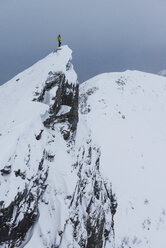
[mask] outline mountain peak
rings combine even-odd
[[[165,100],[166,90],[165,78],[160,76],[138,71],[130,71],[101,74],[79,85],[77,81],[77,76],[70,61],[72,53],[68,46],[63,46],[15,77],[0,88],[0,148],[0,247],[5,248],[11,248],[21,247],[30,248],[36,246],[42,248],[54,247],[65,248],[69,247],[76,248],[121,248],[154,248],[158,247],[165,248],[166,216],[166,200],[161,192],[166,189],[165,174],[165,155],[166,137],[165,133],[166,119],[166,104]]]
[[[0,114],[1,118],[0,129],[0,145],[1,149],[0,164],[0,189],[1,193],[0,206],[0,246],[17,247],[24,243],[28,231],[30,231],[39,216],[39,204],[48,185],[46,182],[49,172],[50,163],[54,162],[55,143],[59,141],[63,150],[67,149],[64,142],[69,143],[72,141],[77,126],[78,118],[78,89],[77,76],[70,61],[72,52],[67,46],[63,46],[12,79],[7,83],[0,87]]]

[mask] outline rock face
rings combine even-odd
[[[44,166],[44,161],[46,157],[44,153],[43,156],[39,164],[37,174],[30,181],[29,185],[27,185],[23,191],[17,193],[14,199],[8,207],[3,207],[5,202],[1,201],[0,218],[0,242],[1,246],[4,243],[6,247],[18,247],[22,244],[29,229],[33,227],[39,216],[38,203],[46,187],[46,182],[48,170]],[[17,174],[17,176],[23,177],[23,180],[25,180],[25,175]]]
[[[114,239],[114,216],[116,212],[117,208],[117,203],[116,198],[112,191],[112,186],[108,181],[104,180],[100,172],[100,149],[92,145],[92,140],[88,139],[84,147],[81,148],[78,154],[78,158],[75,167],[77,171],[78,179],[76,187],[71,201],[70,208],[72,209],[70,219],[70,221],[73,227],[73,236],[76,242],[79,247],[100,248],[105,247],[108,240],[111,243]]]
[[[76,131],[78,120],[78,99],[79,89],[78,84],[69,84],[64,73],[60,72],[57,73],[49,72],[49,76],[43,89],[41,93],[36,92],[37,96],[39,93],[39,97],[33,100],[45,103],[47,103],[48,99],[47,99],[50,91],[57,86],[56,95],[52,98],[52,102],[49,106],[48,116],[44,121],[43,123],[45,127],[49,128],[54,129],[56,123],[66,123],[67,127],[67,130],[62,130],[63,135],[65,139],[69,139],[70,135],[70,132],[72,132]],[[64,109],[66,108],[65,112],[63,112],[62,111],[62,107]],[[67,106],[69,110],[70,111],[66,112],[67,108]],[[60,110],[63,113],[59,114]]]

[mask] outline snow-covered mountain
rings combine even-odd
[[[165,169],[166,161],[165,149],[166,145],[166,81],[164,77],[136,71],[128,71],[121,73],[108,73],[97,76],[78,86],[77,76],[70,61],[72,52],[66,45],[59,49],[0,87],[0,214],[0,247],[5,248],[25,247],[56,248],[166,248],[166,200],[164,192],[166,191]]]
[[[166,69],[163,70],[158,73],[160,76],[162,76],[166,77]]]

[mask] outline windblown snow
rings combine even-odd
[[[119,73],[107,73],[99,75],[85,82],[79,86],[79,107],[76,108],[77,94],[77,76],[70,61],[72,53],[67,45],[59,49],[0,87],[0,193],[0,247],[22,247],[31,248],[36,246],[42,248],[95,248],[166,248],[166,199],[165,195],[166,187],[165,177],[166,173],[166,79],[160,76],[136,71],[127,71]],[[32,221],[26,229],[25,214],[31,214]],[[19,227],[24,223],[25,233],[21,233]],[[78,112],[78,124],[76,120]]]
[[[158,73],[160,76],[165,76],[166,78],[166,69],[163,70]]]

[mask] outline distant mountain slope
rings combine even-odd
[[[158,73],[160,76],[165,76],[166,78],[166,69],[161,71]]]
[[[166,123],[166,83],[165,79],[158,76],[136,71],[127,71],[122,73],[112,73],[102,74],[91,79],[80,85],[80,108],[81,116],[84,120],[91,131],[91,135],[96,141],[100,148],[101,154],[100,165],[103,177],[107,177],[112,184],[113,190],[117,196],[118,206],[114,221],[115,227],[115,247],[144,247],[165,247],[166,239],[164,234],[166,231],[166,199],[164,195],[166,188],[165,174],[166,172],[166,155],[165,151],[166,143],[166,133],[165,129]]]
[[[23,247],[28,248],[36,247],[43,248],[165,248],[166,240],[166,201],[164,193],[166,189],[165,170],[166,158],[165,154],[166,140],[166,82],[164,77],[136,71],[128,71],[121,73],[108,73],[99,75],[78,86],[77,77],[70,60],[72,52],[66,45],[59,49],[0,87],[0,221],[0,247],[5,248]]]

